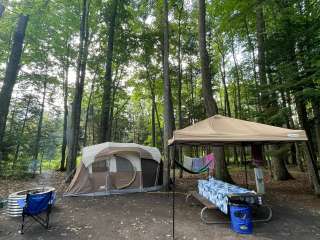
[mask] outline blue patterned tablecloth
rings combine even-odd
[[[199,194],[206,198],[214,204],[223,212],[228,215],[228,208],[229,200],[228,196],[232,195],[241,194],[247,194],[245,193],[251,194],[256,192],[252,191],[251,191],[247,189],[243,188],[212,178],[208,179],[210,180],[198,180],[198,190]]]

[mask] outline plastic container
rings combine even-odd
[[[252,212],[251,208],[247,205],[230,204],[230,208],[231,228],[236,232],[242,234],[252,234],[253,230],[252,216]]]
[[[7,199],[1,199],[0,197],[0,210],[1,208],[5,208],[5,207],[7,204]]]

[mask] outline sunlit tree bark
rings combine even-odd
[[[17,77],[20,67],[20,61],[22,53],[24,39],[29,17],[24,15],[20,15],[18,21],[15,32],[13,38],[13,43],[11,48],[11,52],[8,63],[6,69],[5,76],[0,94],[0,148],[1,150],[3,138],[5,133],[5,129],[8,112],[14,86],[16,82]]]

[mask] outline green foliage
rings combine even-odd
[[[220,113],[226,115],[226,94],[221,80],[225,78],[232,117],[240,117],[244,119],[267,122],[279,126],[285,126],[292,120],[294,124],[287,127],[300,127],[296,114],[295,97],[303,100],[311,123],[315,117],[315,111],[312,107],[320,98],[319,84],[320,68],[320,48],[319,5],[318,1],[306,0],[284,1],[262,1],[266,28],[265,36],[266,54],[267,85],[261,85],[258,78],[256,23],[256,1],[228,0],[230,1],[207,1],[207,47],[211,60],[212,80]],[[7,121],[7,131],[3,148],[4,162],[3,170],[11,171],[18,146],[19,150],[16,165],[19,172],[24,172],[32,159],[32,152],[37,130],[44,84],[47,83],[47,92],[41,136],[39,158],[43,159],[43,169],[52,168],[57,169],[60,161],[63,123],[63,82],[69,77],[68,105],[70,111],[74,86],[79,44],[81,1],[53,1],[30,0],[26,1],[5,1],[6,9],[4,16],[0,20],[0,81],[3,77],[11,46],[11,37],[20,13],[30,15],[22,60],[22,65]],[[163,109],[162,42],[162,1],[126,1],[119,5],[114,46],[112,73],[112,117],[109,122],[113,141],[152,144],[152,100],[154,96],[156,104],[155,134],[157,147],[162,148]],[[183,127],[205,118],[205,114],[202,96],[198,47],[198,9],[195,1],[169,1],[170,41],[170,76],[175,114],[178,115],[178,80],[179,72],[178,59],[180,46],[182,62],[181,66],[182,76],[181,108]],[[105,72],[108,24],[111,8],[111,1],[90,1],[89,14],[89,41],[88,64],[83,96],[80,132],[81,148],[86,139],[86,145],[96,144],[99,132],[103,83]],[[262,94],[268,94],[268,99],[262,104],[259,99]],[[30,106],[25,118],[27,99],[31,98]],[[22,126],[25,119],[25,128],[22,133]],[[260,107],[267,106],[265,110]]]

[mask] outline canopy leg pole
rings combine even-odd
[[[172,206],[172,219],[173,217],[172,222],[173,222],[172,229],[173,233],[172,234],[173,239],[175,239],[175,186],[176,188],[175,181],[175,162],[176,154],[175,147],[173,147],[173,177],[173,183],[172,190],[173,196],[172,201],[173,199]]]
[[[244,160],[245,172],[245,179],[246,187],[248,190],[248,185],[247,170],[247,162],[245,148],[243,144],[242,146],[242,151]]]
[[[171,189],[171,169],[170,156],[171,158],[170,153],[170,148],[172,147],[169,147],[168,152],[169,150],[168,156],[166,157],[168,157],[167,161],[168,161],[167,165],[167,169],[166,176],[167,177],[166,190],[169,192]]]

